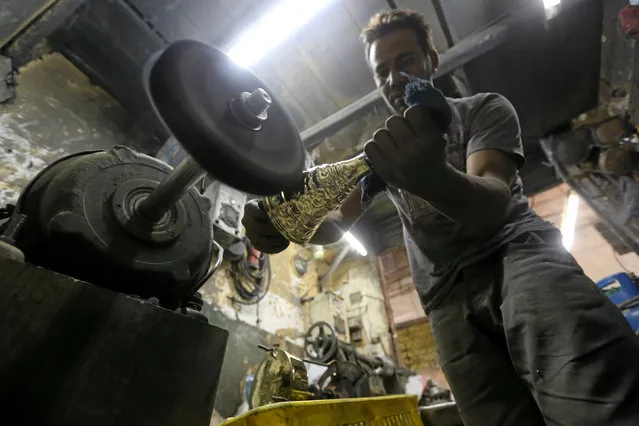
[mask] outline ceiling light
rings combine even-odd
[[[361,256],[367,256],[367,251],[361,242],[349,231],[348,231],[344,234],[343,238],[346,239],[353,249],[357,251]]]
[[[543,3],[546,10],[548,10],[557,7],[561,2],[561,0],[543,0]]]
[[[242,66],[248,67],[256,63],[283,41],[293,34],[314,16],[335,0],[283,0],[245,32],[229,49],[228,54],[233,61]]]
[[[575,231],[578,215],[579,201],[579,197],[575,192],[571,192],[568,197],[562,220],[561,228],[563,245],[569,252],[571,249],[574,241]]]

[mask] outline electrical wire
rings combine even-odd
[[[613,253],[613,255],[616,261],[623,270],[629,274],[633,274],[633,272],[628,269],[623,263],[619,256],[618,252],[616,250],[612,249]]]
[[[233,280],[235,288],[240,298],[232,296],[231,301],[244,305],[253,305],[259,303],[265,296],[269,290],[271,282],[271,268],[270,259],[268,255],[264,253],[260,253],[257,266],[248,261],[248,257],[255,251],[249,239],[244,239],[244,243],[246,247],[245,254],[238,259],[231,262],[231,276]]]
[[[213,239],[212,241],[217,250],[217,255],[215,263],[211,265],[206,273],[188,293],[184,300],[183,308],[188,304],[190,300],[206,283],[220,267],[223,259],[224,250],[220,244]],[[213,237],[212,233],[211,235],[212,239]],[[212,256],[211,260],[214,258]]]
[[[4,207],[0,208],[0,235],[4,234],[4,232],[8,225],[11,217],[12,216],[15,209],[15,205],[11,204],[8,204]]]

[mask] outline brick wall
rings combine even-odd
[[[397,340],[400,354],[404,363],[407,367],[416,371],[433,368],[437,366],[437,355],[430,322],[425,318],[397,326]]]
[[[445,377],[439,366],[435,344],[431,329],[431,325],[427,318],[424,317],[419,319],[402,324],[397,325],[397,343],[401,358],[405,366],[420,374],[424,379],[431,378],[440,386],[447,388],[449,387]]]

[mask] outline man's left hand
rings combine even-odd
[[[364,150],[373,169],[383,181],[395,187],[423,197],[436,191],[438,182],[447,170],[446,153],[447,142],[444,132],[437,126],[426,108],[418,106],[407,109],[403,117],[395,115],[386,120],[385,127],[375,132],[372,139],[366,143]]]

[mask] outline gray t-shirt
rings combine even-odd
[[[435,210],[428,202],[419,197],[393,187],[388,187],[386,192],[398,210],[403,226],[405,243],[408,254],[412,276],[425,309],[428,313],[447,292],[445,287],[452,284],[449,278],[451,274],[467,265],[482,259],[523,233],[528,231],[554,229],[553,225],[541,219],[530,209],[527,198],[523,194],[521,178],[517,175],[511,187],[511,201],[506,222],[500,230],[491,236],[479,235]],[[466,158],[479,150],[497,149],[512,155],[520,168],[525,162],[517,115],[511,103],[500,94],[484,93],[460,99],[448,99],[452,112],[452,119],[448,134],[448,162],[458,170],[466,172]]]

